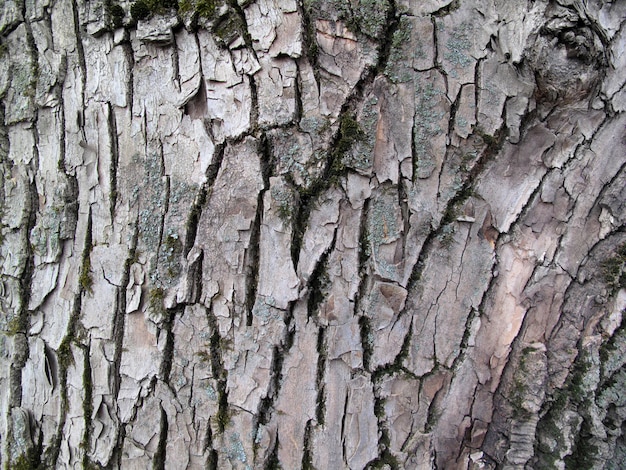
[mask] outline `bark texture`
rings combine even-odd
[[[626,323],[621,323],[626,300],[626,2],[592,0],[526,1],[494,0],[178,0],[3,0],[0,12],[0,188],[1,226],[0,440],[2,467],[164,469],[425,469],[624,468],[626,464]]]

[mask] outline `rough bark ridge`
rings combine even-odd
[[[0,164],[1,239],[0,434],[3,467],[164,469],[563,468],[625,468],[625,438],[626,330],[621,317],[626,304],[626,28],[626,1],[335,0],[137,0],[4,0],[0,18]]]

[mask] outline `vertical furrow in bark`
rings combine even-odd
[[[107,103],[109,121],[108,125],[111,153],[110,178],[110,188],[109,199],[111,220],[114,220],[118,193],[117,185],[119,160],[119,147],[117,125],[114,111],[110,102]]]
[[[228,376],[228,371],[224,368],[222,356],[222,339],[219,333],[217,321],[213,312],[209,309],[207,313],[209,324],[212,332],[210,339],[211,369],[213,377],[217,382],[217,389],[218,409],[213,427],[218,434],[222,434],[228,425],[230,420],[228,404],[227,380]]]
[[[159,439],[158,444],[157,451],[154,457],[153,464],[153,470],[165,470],[166,454],[167,443],[168,433],[168,419],[167,414],[161,404],[160,411],[160,422],[161,424],[159,432]]]
[[[619,393],[626,385],[623,315],[626,302],[624,115],[624,8],[616,2],[445,2],[291,0],[143,2],[6,0],[0,20],[0,236],[0,383],[8,392],[0,401],[1,465],[170,468],[417,468],[616,468],[624,466],[626,403]]]
[[[317,426],[325,426],[325,395],[324,376],[327,364],[327,356],[326,331],[325,327],[320,326],[318,332],[317,342],[318,360],[317,364],[316,387],[317,393],[316,416]]]
[[[186,229],[185,244],[183,252],[184,256],[187,257],[196,240],[199,221],[204,207],[211,193],[214,184],[221,167],[224,156],[225,145],[222,144],[215,147],[212,163],[207,167],[206,180],[202,185],[195,198],[192,207],[190,211]]]
[[[81,347],[84,356],[83,367],[83,383],[84,391],[83,402],[84,424],[85,426],[81,441],[81,445],[83,449],[83,455],[82,464],[86,469],[90,463],[87,450],[91,444],[92,428],[93,400],[93,394],[92,373],[90,357],[90,344],[86,345]]]

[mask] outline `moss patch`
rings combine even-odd
[[[194,13],[198,14],[198,16],[209,19],[215,18],[218,8],[224,3],[218,0],[178,0],[178,11],[183,14]]]
[[[615,255],[601,263],[602,272],[605,284],[612,294],[615,294],[620,288],[626,288],[626,243],[622,243],[616,250]]]
[[[138,0],[131,5],[130,12],[133,19],[137,21],[146,19],[154,14],[164,14],[167,10],[178,9],[178,2],[175,0]]]
[[[36,470],[43,469],[37,452],[34,449],[25,454],[21,454],[19,457],[9,464],[7,468],[14,470]]]
[[[111,1],[105,2],[105,10],[108,20],[110,27],[114,28],[118,28],[123,26],[123,21],[126,13],[123,7],[117,3]]]
[[[79,283],[82,290],[89,293],[93,293],[92,286],[93,288],[93,281],[91,269],[91,262],[89,254],[87,254],[84,259],[79,278]]]

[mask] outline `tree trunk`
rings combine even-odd
[[[137,0],[4,0],[0,20],[0,161],[1,247],[0,438],[3,468],[242,469],[425,469],[624,468],[626,464],[626,323],[621,324],[626,301],[626,1],[333,0]]]

